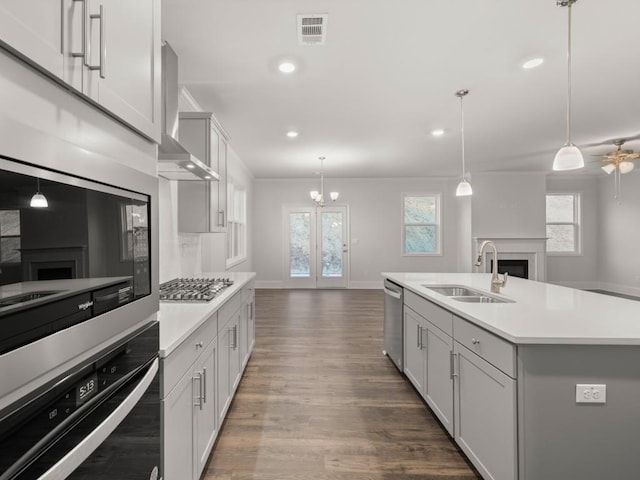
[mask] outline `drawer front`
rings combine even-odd
[[[163,361],[162,387],[163,393],[162,392],[163,399],[171,391],[184,374],[191,366],[210,343],[215,339],[218,329],[217,313],[214,313],[195,331],[167,357]]]
[[[242,293],[243,292],[239,291],[228,301],[219,309],[218,314],[218,321],[219,331],[221,331],[231,319],[235,314],[242,304]]]
[[[516,349],[514,345],[499,337],[461,318],[454,316],[454,339],[511,377],[516,379]]]
[[[430,322],[449,335],[453,335],[453,314],[450,312],[406,289],[404,290],[404,303]]]

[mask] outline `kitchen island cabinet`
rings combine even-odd
[[[451,365],[442,367],[443,372],[452,372],[454,392],[453,438],[485,479],[541,480],[575,478],[591,480],[602,478],[621,480],[635,478],[637,449],[621,447],[636,444],[640,423],[633,398],[640,398],[640,323],[640,302],[516,278],[512,278],[499,296],[509,303],[466,303],[430,290],[430,286],[459,285],[482,291],[489,295],[490,274],[445,274],[391,273],[382,275],[405,287],[405,310],[421,321],[422,332],[415,326],[404,333],[418,346],[417,334],[425,335],[428,315],[423,311],[416,316],[416,298],[450,314],[453,319]],[[579,385],[606,385],[606,397],[581,396]],[[448,391],[447,383],[441,389]]]
[[[244,369],[239,346],[242,312],[252,309],[247,302],[254,297],[247,295],[247,290],[253,290],[254,273],[237,273],[225,272],[223,276],[232,278],[234,284],[208,303],[161,303],[159,312],[162,404],[163,412],[163,471],[165,480],[197,480],[205,467],[241,378]],[[247,345],[247,359],[251,353],[252,343]],[[221,277],[220,273],[206,276]]]

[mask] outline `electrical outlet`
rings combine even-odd
[[[606,404],[606,384],[576,384],[576,403],[591,403]]]

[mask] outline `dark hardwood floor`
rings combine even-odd
[[[407,480],[411,479],[470,480],[479,478],[408,382],[382,353],[383,293],[379,290],[256,290],[256,345],[203,478],[207,480],[219,479],[308,480],[322,479],[341,480]]]

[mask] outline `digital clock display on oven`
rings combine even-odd
[[[97,373],[95,373],[90,376],[86,378],[81,382],[76,385],[75,389],[76,393],[75,396],[76,402],[76,406],[80,406],[97,393],[98,387]]]

